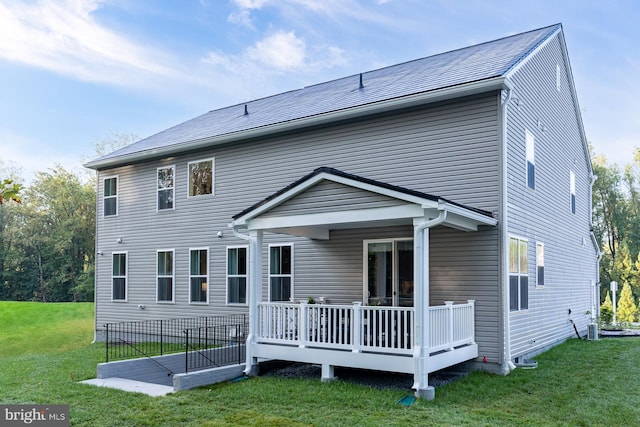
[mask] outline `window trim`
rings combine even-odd
[[[158,249],[156,252],[156,304],[175,304],[175,293],[176,288],[175,271],[175,264],[176,260],[175,253],[175,249]],[[172,264],[171,275],[160,275],[158,271],[158,255],[162,252],[172,252]],[[172,278],[172,300],[159,300],[159,278]]]
[[[525,128],[525,175],[527,188],[535,191],[536,175],[535,152],[535,135],[529,130]],[[532,174],[529,173],[530,166],[531,163]]]
[[[188,265],[189,279],[188,283],[189,289],[189,305],[209,305],[210,299],[210,291],[211,287],[210,278],[210,247],[195,247],[193,248],[189,248]],[[208,274],[204,275],[206,281],[204,282],[207,284],[206,295],[206,301],[192,301],[191,283],[191,279],[195,277],[203,277],[203,275],[191,275],[191,253],[194,251],[203,251],[203,250],[207,252],[207,273]]]
[[[509,235],[508,239],[509,245],[507,265],[509,266],[511,253],[510,250],[510,243],[513,238],[518,242],[518,252],[517,256],[518,262],[518,272],[512,273],[508,267],[509,289],[509,310],[511,314],[525,312],[529,310],[529,294],[528,290],[530,273],[529,275],[529,239],[515,235]],[[512,309],[511,304],[511,276],[518,276],[518,294],[517,298],[518,304],[518,309]],[[527,279],[527,308],[522,308],[521,304],[522,300],[521,288],[522,284],[520,278],[525,276]],[[520,264],[521,255],[520,252],[521,243],[525,243],[527,250],[527,268],[525,272],[519,271],[523,268]]]
[[[575,172],[572,170],[570,170],[570,211],[572,214],[576,214],[576,203],[577,205],[576,189]]]
[[[289,300],[293,300],[295,298],[294,285],[294,276],[295,260],[294,243],[273,243],[268,245],[268,302],[290,302],[288,301],[272,301],[271,288],[271,277],[290,277],[291,281],[290,290],[290,295]],[[291,274],[271,274],[271,247],[285,247],[287,246],[291,248]]]
[[[545,284],[545,265],[544,258],[545,246],[543,242],[536,242],[536,288],[544,288]],[[542,282],[541,284],[540,277],[540,268],[542,268]],[[541,248],[542,256],[540,256],[539,248]]]
[[[163,211],[168,211],[175,210],[175,199],[176,177],[176,169],[175,165],[169,165],[165,166],[159,167],[156,170],[156,211],[160,212]],[[173,186],[165,188],[158,188],[159,178],[159,174],[160,170],[164,170],[165,169],[173,169]],[[165,191],[171,189],[173,202],[171,208],[160,208],[160,191]]]
[[[109,176],[102,177],[102,217],[104,218],[117,217],[119,214],[119,175],[113,175]],[[105,196],[104,188],[105,180],[116,179],[116,196]],[[107,198],[111,199],[115,199],[115,214],[111,215],[105,215],[105,201]]]
[[[212,158],[207,158],[191,161],[187,163],[187,199],[205,197],[214,197],[215,193],[215,157],[210,157]],[[191,183],[191,164],[207,162],[211,161],[212,165],[211,170],[211,194],[190,195]]]
[[[128,302],[128,275],[129,271],[128,262],[129,262],[128,251],[115,251],[111,253],[111,302],[115,302],[119,303],[124,302]],[[114,276],[113,271],[113,267],[114,255],[125,255],[125,272],[124,276]],[[114,296],[113,282],[115,278],[124,278],[124,299],[115,299]]]
[[[225,297],[226,305],[233,306],[248,306],[249,300],[249,245],[231,245],[226,247],[225,277],[226,289],[226,293]],[[243,274],[239,274],[231,275],[229,273],[229,249],[246,249],[246,273],[242,275]],[[229,302],[229,278],[241,278],[243,277],[245,278],[245,287],[246,301],[245,303],[237,302]]]

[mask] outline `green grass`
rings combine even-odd
[[[534,370],[517,370],[505,377],[477,372],[459,381],[437,388],[435,401],[418,401],[408,408],[395,403],[406,394],[407,390],[377,390],[344,382],[322,383],[318,380],[289,379],[261,377],[235,383],[226,383],[156,398],[80,384],[76,381],[94,377],[96,364],[102,361],[104,349],[102,344],[92,345],[92,306],[87,304],[41,304],[0,302],[0,403],[69,404],[71,408],[71,424],[86,426],[335,426],[479,425],[484,426],[637,425],[640,420],[640,338],[611,339],[594,342],[571,340],[537,357],[539,367]]]

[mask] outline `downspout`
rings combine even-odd
[[[429,248],[424,246],[429,243],[424,234],[424,230],[443,224],[447,217],[447,212],[444,208],[443,203],[439,202],[438,210],[440,214],[436,218],[422,222],[414,227],[414,235],[415,261],[414,281],[416,281],[416,292],[414,306],[418,307],[419,315],[416,316],[416,334],[419,340],[418,345],[414,349],[414,383],[412,387],[416,390],[416,396],[432,400],[434,397],[434,389],[428,385],[428,370],[429,346],[429,301],[428,254]]]
[[[603,256],[601,249],[593,230],[593,213],[592,198],[593,186],[597,179],[597,175],[591,174],[591,182],[589,196],[589,206],[591,210],[590,219],[590,236],[595,249],[596,249],[596,286],[600,287],[600,263]],[[592,314],[595,318],[599,318],[600,314],[600,303],[599,299],[600,293],[598,287],[598,291],[596,294],[594,289],[595,296],[597,297],[594,301],[594,305],[592,308]]]
[[[511,360],[510,329],[510,316],[509,303],[510,299],[508,282],[508,240],[507,197],[508,186],[507,171],[508,149],[507,151],[508,141],[507,127],[508,119],[508,107],[512,94],[512,89],[506,89],[506,97],[502,102],[502,121],[501,146],[499,168],[500,190],[499,217],[499,221],[501,255],[499,261],[502,293],[503,321],[503,373],[507,374],[516,367]]]

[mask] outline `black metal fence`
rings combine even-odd
[[[185,372],[243,362],[245,358],[245,341],[248,331],[248,323],[246,318],[237,318],[226,323],[185,329]]]
[[[105,362],[144,357],[148,357],[185,352],[185,365],[186,371],[237,362],[241,363],[244,359],[244,343],[248,329],[248,317],[245,313],[236,315],[214,316],[108,323],[104,324],[105,332]],[[229,348],[214,354],[207,354],[211,350],[218,350],[225,347]]]

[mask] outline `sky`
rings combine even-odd
[[[134,137],[142,139],[211,110],[358,73],[471,45],[562,22],[586,134],[596,153],[605,155],[608,161],[622,165],[632,161],[636,147],[640,147],[640,1],[628,0],[173,0],[0,0],[0,172],[18,168],[22,182],[29,184],[37,171],[46,171],[58,165],[82,174],[82,163],[97,157],[97,143]]]

